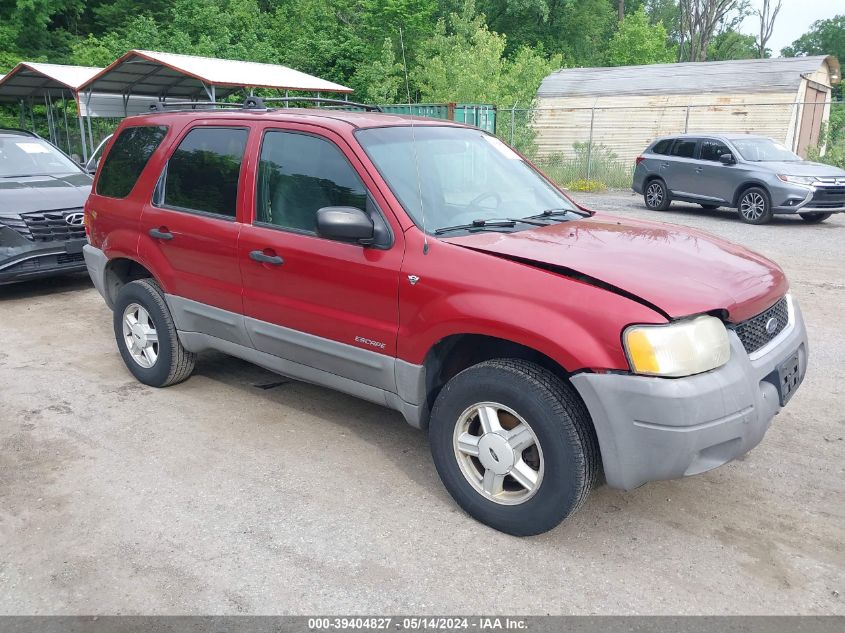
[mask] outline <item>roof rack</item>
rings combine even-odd
[[[150,110],[154,112],[162,112],[170,108],[197,109],[197,106],[231,107],[234,108],[247,108],[246,103],[207,101],[173,101],[169,102],[157,102],[150,104]]]
[[[224,107],[251,110],[267,110],[267,103],[284,103],[301,102],[322,103],[364,109],[365,111],[384,112],[380,106],[336,99],[313,97],[290,97],[268,98],[249,96],[242,102],[192,101],[183,101],[157,102],[150,105],[150,110],[154,112],[162,112],[172,108],[180,108],[184,110],[195,109],[200,106]]]
[[[378,112],[383,112],[383,110],[379,105],[368,104],[338,99],[302,96],[292,97],[266,98],[258,97],[248,97],[244,104],[244,108],[253,107],[251,108],[261,109],[265,103],[282,103],[301,102],[324,103],[328,104],[359,108],[369,111]]]

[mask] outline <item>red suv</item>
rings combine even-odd
[[[801,314],[780,268],[763,256],[701,232],[587,212],[517,153],[484,131],[443,121],[331,109],[272,109],[255,99],[238,109],[152,113],[124,120],[107,149],[85,209],[90,244],[83,249],[91,277],[113,312],[117,345],[129,370],[142,383],[162,388],[187,379],[201,351],[215,349],[293,378],[330,387],[399,411],[411,425],[428,431],[434,462],[447,490],[470,515],[500,530],[520,536],[548,531],[580,506],[602,472],[609,486],[629,490],[650,481],[696,474],[729,462],[755,447],[805,375],[808,345]]]

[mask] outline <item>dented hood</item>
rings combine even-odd
[[[591,217],[513,233],[481,232],[463,236],[444,238],[447,242],[496,256],[504,257],[584,280],[639,299],[673,318],[717,310],[727,310],[731,322],[739,322],[757,314],[771,305],[788,290],[788,284],[782,271],[777,265],[759,254],[701,231],[664,224],[598,214]]]

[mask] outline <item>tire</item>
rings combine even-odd
[[[429,439],[434,462],[445,487],[459,505],[475,519],[505,533],[520,536],[540,534],[553,528],[579,508],[595,485],[600,467],[600,456],[597,442],[586,407],[571,387],[549,371],[533,363],[515,359],[495,359],[465,369],[446,384],[435,401],[429,428]],[[484,431],[481,408],[485,411],[495,410],[496,415],[484,414],[485,419],[499,421],[498,432]],[[502,438],[518,427],[522,432],[511,435],[516,451]],[[490,475],[492,495],[484,492],[486,473]],[[533,489],[519,482],[517,475],[524,481],[533,479]],[[493,468],[499,469],[499,486]],[[534,473],[526,477],[526,465]]]
[[[652,210],[663,211],[669,208],[671,201],[669,193],[664,181],[659,178],[651,179],[647,184],[643,194],[645,206]]]
[[[801,219],[810,224],[815,224],[823,222],[829,218],[833,214],[822,212],[809,212],[807,213],[798,213]]]
[[[719,205],[711,204],[700,204],[701,207],[706,210],[715,210],[719,208]]]
[[[765,224],[771,221],[773,215],[770,198],[767,191],[760,187],[750,187],[741,194],[739,199],[737,211],[740,219],[745,223],[757,225]]]
[[[179,341],[175,325],[158,284],[153,279],[142,279],[128,283],[120,289],[114,306],[113,325],[118,348],[126,366],[139,382],[154,387],[166,387],[186,380],[194,370],[196,355],[185,350]],[[152,341],[151,334],[155,334],[157,342]],[[131,349],[128,340],[134,340],[134,344]]]

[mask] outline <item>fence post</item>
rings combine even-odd
[[[511,111],[511,117],[510,140],[510,145],[513,146],[514,142],[515,115],[515,111],[518,101],[513,104]]]
[[[689,103],[686,107],[685,124],[684,133],[688,133],[688,129],[690,112],[690,107]]]
[[[592,155],[593,133],[594,127],[595,105],[591,109],[591,116],[589,134],[588,148],[587,157],[587,168],[586,179],[589,180],[591,176],[591,161]]]

